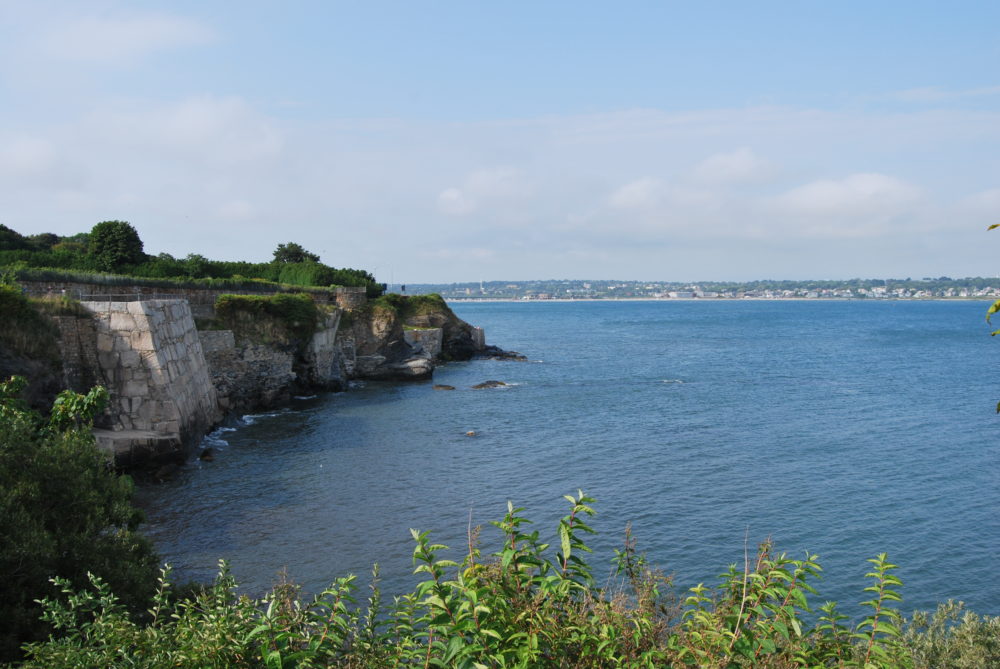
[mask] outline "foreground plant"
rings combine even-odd
[[[906,630],[897,608],[899,580],[885,554],[871,558],[866,617],[850,627],[831,601],[814,611],[809,604],[822,569],[815,554],[797,560],[776,552],[769,540],[740,569],[732,565],[714,589],[699,583],[678,603],[667,578],[647,564],[627,530],[624,548],[616,552],[617,579],[598,587],[586,557],[594,500],[582,493],[567,497],[570,512],[559,521],[554,546],[544,543],[513,503],[495,526],[502,536],[497,550],[484,559],[479,545],[479,529],[471,529],[461,562],[442,557],[447,547],[432,542],[427,532],[412,531],[414,572],[425,577],[415,589],[383,607],[376,567],[366,602],[358,603],[354,576],[342,577],[312,599],[303,598],[297,586],[283,581],[260,600],[236,595],[236,586],[224,562],[214,585],[183,596],[174,593],[165,570],[145,621],[131,618],[102,579],[91,576],[89,588],[75,589],[65,580],[56,580],[62,595],[43,600],[44,616],[56,632],[47,642],[28,645],[26,667],[399,667],[867,667],[989,666],[997,657],[997,619],[965,617],[961,625],[950,626],[948,616],[958,615],[954,605],[930,619],[921,613]],[[960,663],[971,658],[984,662],[978,665]]]
[[[48,420],[28,409],[19,396],[26,383],[21,377],[0,381],[0,574],[0,661],[15,659],[24,641],[44,639],[50,630],[38,621],[42,611],[37,600],[57,593],[50,580],[55,575],[82,588],[90,571],[112,586],[120,600],[139,610],[147,606],[155,581],[157,559],[148,542],[136,532],[142,514],[131,505],[132,481],[111,471],[106,455],[97,448],[90,430],[92,420],[107,400],[107,391],[98,387],[83,395],[66,390],[59,394]]]

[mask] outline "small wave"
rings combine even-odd
[[[265,418],[273,418],[287,413],[290,411],[286,409],[280,411],[256,414],[247,414],[241,417],[240,421],[246,425],[253,425],[259,420]]]
[[[236,428],[228,427],[219,427],[203,437],[201,441],[201,446],[215,448],[224,447],[229,445],[228,441],[222,438],[223,434],[236,431]]]
[[[686,383],[683,380],[679,379],[663,379],[662,378],[661,383],[670,384],[682,384]]]
[[[349,389],[359,389],[364,388],[366,384],[362,381],[351,381],[347,384]]]
[[[308,400],[313,399],[317,397],[318,396],[314,394],[312,395],[293,396],[293,399],[298,400]]]

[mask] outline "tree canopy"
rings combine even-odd
[[[300,245],[294,242],[290,242],[286,244],[279,244],[274,253],[274,261],[284,263],[317,262],[321,261],[319,255],[309,252]]]
[[[95,258],[98,268],[104,271],[113,272],[124,266],[142,263],[146,258],[143,249],[143,244],[135,228],[126,221],[111,220],[99,223],[93,227],[89,239],[89,253]]]

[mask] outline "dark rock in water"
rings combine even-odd
[[[476,352],[474,357],[478,359],[506,360],[521,361],[526,361],[527,357],[515,351],[507,351],[495,346],[489,345]]]
[[[158,482],[162,482],[170,479],[180,470],[180,466],[175,463],[167,463],[157,469],[153,475],[153,479]]]
[[[433,386],[433,390],[454,390],[457,389],[453,386],[445,384],[437,384]]]
[[[213,461],[215,452],[213,448],[205,448],[200,452],[199,459],[203,461]]]
[[[472,386],[473,389],[486,389],[490,388],[503,387],[509,385],[504,382],[496,380],[489,380],[482,383]]]
[[[471,437],[477,436],[477,434],[475,431],[471,431],[471,430],[466,432],[466,436]]]

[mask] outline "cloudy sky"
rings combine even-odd
[[[1000,274],[1000,235],[984,231],[1000,218],[1000,2],[672,2],[522,1],[264,2],[0,0],[0,222],[23,233],[76,233],[107,219],[128,220],[138,229],[148,252],[268,261],[278,242],[297,241],[332,265],[369,268],[383,281],[399,283],[545,278],[670,280],[959,276]]]

